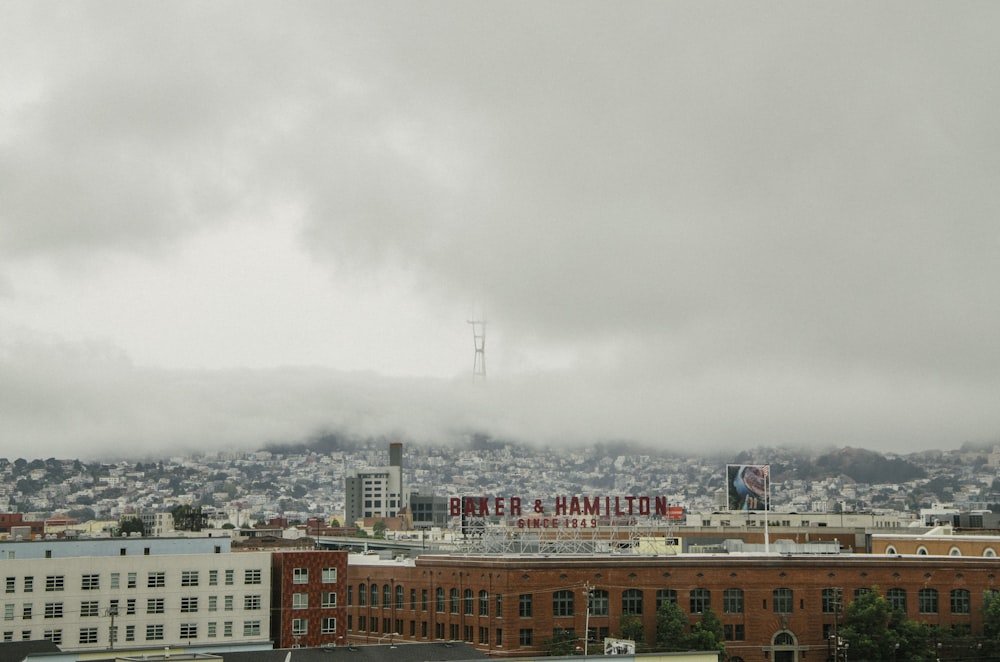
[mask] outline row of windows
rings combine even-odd
[[[309,594],[305,593],[296,593],[292,595],[292,609],[309,609]],[[337,605],[337,594],[334,592],[323,592],[321,595],[321,608],[335,608]]]
[[[447,638],[454,640],[462,640],[474,643],[473,636],[476,626],[466,625],[462,631],[459,624],[449,624]],[[358,615],[359,631],[379,633],[379,620],[376,616],[369,619],[362,615]],[[382,618],[382,631],[388,633],[403,634],[403,619],[398,619],[394,622],[388,618]],[[478,626],[478,643],[482,645],[489,645],[489,627]],[[435,623],[435,639],[446,639],[446,632],[444,623]],[[420,624],[420,637],[426,639],[429,631],[428,622],[423,620]],[[412,639],[417,637],[417,622],[412,620],[409,623],[409,635]],[[502,648],[502,628],[496,628],[494,645]],[[348,614],[347,630],[353,630],[353,616]],[[604,636],[608,636],[607,629],[603,628]]]
[[[294,618],[291,623],[292,633],[293,636],[303,636],[308,634],[308,618]],[[320,622],[320,634],[332,634],[336,633],[336,617],[323,617]]]
[[[99,626],[79,628],[78,644],[98,643]],[[162,641],[165,637],[165,626],[161,624],[146,624],[145,629],[145,641]],[[199,623],[180,623],[177,637],[181,639],[196,639],[199,635]],[[243,621],[243,637],[260,636],[262,631],[262,621],[257,619]],[[43,639],[58,644],[63,644],[63,630],[58,628],[44,630]],[[137,631],[135,624],[122,627],[125,642],[136,641]],[[204,623],[206,637],[213,638],[219,636],[218,622]],[[221,634],[225,637],[234,637],[234,621],[227,621],[222,623]],[[21,641],[33,640],[34,636],[32,630],[21,630]],[[3,642],[14,641],[15,631],[3,631]],[[119,629],[116,625],[112,634],[113,639],[118,641]],[[333,626],[335,631],[335,618]],[[324,627],[328,626],[324,621]]]
[[[101,575],[97,573],[86,573],[81,576],[81,590],[101,590]],[[65,575],[47,575],[45,581],[45,591],[64,591],[66,586]],[[166,573],[162,571],[151,571],[147,573],[146,584],[147,588],[166,587]],[[195,570],[186,570],[181,572],[181,586],[192,587],[200,585],[201,571]],[[245,569],[243,578],[246,585],[262,585],[262,569]],[[138,572],[128,572],[125,576],[126,588],[138,588]],[[110,573],[109,585],[112,590],[121,588],[122,573]],[[16,593],[16,577],[6,576],[5,593]],[[34,576],[24,576],[23,581],[23,592],[34,592]],[[208,585],[214,586],[219,584],[219,570],[208,570]],[[225,585],[234,585],[235,570],[223,570]],[[324,582],[327,582],[328,570],[332,570],[332,581],[336,582],[336,569],[324,569]],[[306,570],[306,582],[308,574]]]
[[[475,615],[485,617],[489,616],[490,599],[487,591],[481,590],[476,598],[472,589],[465,589],[461,596],[457,588],[451,588],[446,599],[445,589],[438,587],[435,593],[435,610],[440,613]],[[576,592],[569,590],[559,590],[552,593],[552,616],[557,617],[570,617],[576,614]],[[793,589],[784,587],[771,590],[771,611],[780,614],[793,613],[795,605]],[[726,614],[743,614],[745,607],[745,593],[743,589],[730,588],[722,591],[722,611]],[[628,589],[621,593],[621,614],[642,615],[644,608],[644,590]],[[608,591],[596,589],[590,591],[585,598],[592,616],[609,616],[610,595]],[[688,611],[693,614],[702,613],[711,608],[712,597],[710,589],[696,588],[689,591]],[[950,609],[952,614],[971,614],[971,595],[967,589],[952,589],[950,593]],[[918,590],[918,612],[924,614],[938,613],[939,594],[937,589],[926,588]],[[842,609],[842,597],[840,588],[827,588],[822,591],[822,609],[824,613],[836,613]],[[358,586],[359,606],[379,606],[379,585],[373,583],[367,590],[364,583]],[[390,584],[382,587],[382,602],[387,607],[404,608],[404,587],[395,586],[395,603],[390,602],[392,595]],[[905,612],[907,608],[907,593],[905,589],[893,588],[885,593],[893,608]],[[534,615],[534,594],[521,594],[518,598],[518,616],[531,619]],[[657,589],[655,593],[655,610],[666,602],[679,603],[676,589]],[[416,589],[410,589],[410,610],[417,610]],[[427,589],[422,589],[420,610],[427,611]],[[496,614],[498,618],[502,612],[501,596],[496,594]],[[854,590],[855,598],[870,590],[866,587]],[[353,587],[348,587],[348,605],[353,603]],[[761,605],[764,610],[769,608],[765,597]],[[800,608],[805,609],[804,601],[800,600]]]
[[[297,567],[293,569],[293,584],[305,584],[309,583],[309,568]],[[337,568],[333,567],[321,568],[321,582],[325,584],[333,583],[337,583]]]
[[[110,600],[107,615],[136,615],[136,599],[127,599],[125,612],[119,612],[119,600]],[[96,617],[101,615],[98,600],[80,601],[80,617]],[[44,606],[44,618],[63,618],[64,610],[64,602],[47,602]],[[180,612],[190,613],[199,611],[200,600],[199,596],[187,596],[180,599]],[[165,614],[165,598],[148,598],[146,602],[146,614]],[[260,610],[262,606],[262,594],[244,595],[243,606],[244,610]],[[4,603],[3,619],[7,621],[14,620],[16,608],[15,603]],[[33,613],[33,603],[22,603],[22,620],[31,620]],[[323,593],[323,607],[336,606],[336,593]],[[218,611],[218,596],[207,596],[207,611]],[[232,611],[234,607],[234,596],[224,596],[223,604],[225,611]]]

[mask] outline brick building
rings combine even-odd
[[[272,637],[277,648],[336,645],[345,639],[341,629],[345,620],[344,580],[347,576],[347,552],[286,550],[273,552],[271,556],[272,604]]]
[[[619,621],[625,613],[641,617],[647,640],[652,640],[656,627],[656,608],[665,600],[675,601],[693,620],[709,606],[722,620],[729,660],[751,662],[792,662],[827,659],[844,604],[875,585],[912,620],[926,622],[950,631],[981,634],[984,591],[1000,589],[1000,565],[995,558],[963,556],[879,556],[862,554],[789,556],[773,555],[585,556],[468,556],[430,555],[387,562],[360,555],[351,557],[346,626],[351,642],[375,642],[388,636],[417,641],[462,640],[493,656],[536,656],[557,629],[569,630],[582,639],[586,628],[591,642],[619,634]]]

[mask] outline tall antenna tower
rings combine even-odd
[[[485,381],[486,377],[485,350],[485,332],[486,322],[484,318],[483,320],[468,320],[468,324],[472,325],[474,341],[475,353],[473,371],[473,376],[474,380],[481,379]]]

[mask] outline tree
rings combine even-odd
[[[659,651],[675,651],[684,650],[687,637],[687,614],[674,602],[666,599],[657,610],[656,619],[655,648]]]
[[[333,528],[340,528],[341,526],[340,520],[336,518],[332,518],[330,522],[330,526]]]
[[[931,629],[926,624],[911,622],[902,611],[894,610],[889,602],[881,593],[878,586],[873,586],[870,590],[859,595],[845,607],[844,623],[839,632],[840,639],[849,646],[851,658],[874,661],[895,659],[921,662],[935,659],[935,654],[930,645],[933,640]]]
[[[120,536],[127,535],[131,533],[137,533],[141,536],[145,535],[144,525],[139,517],[129,517],[127,518],[122,518],[115,533],[116,536]]]
[[[635,641],[637,644],[643,641],[643,624],[641,618],[634,614],[625,614],[620,619],[619,624],[620,634],[621,638]]]
[[[717,650],[725,654],[725,647],[722,623],[711,608],[706,608],[702,615],[701,619],[692,626],[691,633],[687,643],[689,650],[707,651],[712,650]]]
[[[379,539],[384,539],[387,527],[386,523],[382,520],[377,520],[373,525],[373,537]]]
[[[544,647],[548,654],[552,656],[566,656],[574,654],[577,641],[577,638],[572,631],[561,628],[558,628],[553,631],[553,636],[544,642]]]

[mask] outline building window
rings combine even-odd
[[[772,594],[773,612],[780,614],[789,614],[793,612],[793,591],[789,588],[778,588],[773,590]]]
[[[906,590],[899,588],[892,588],[887,591],[886,597],[892,609],[903,612],[905,614],[907,610]]]
[[[496,647],[502,647],[502,628],[495,628],[495,643]]]
[[[131,642],[135,641],[135,637],[136,625],[125,625],[125,640]]]
[[[691,589],[689,598],[690,608],[690,613],[693,614],[703,613],[710,608],[710,590],[702,588]]]
[[[568,590],[560,590],[553,593],[553,617],[565,617],[572,616],[574,612],[574,595],[572,591]]]
[[[395,607],[400,610],[404,608],[404,589],[402,585],[397,585],[395,591]]]
[[[452,588],[449,592],[449,610],[451,614],[459,614],[459,593],[457,588]]]
[[[81,606],[80,613],[81,617],[94,617],[99,616],[99,602],[95,600],[93,601],[85,601],[81,602]]]
[[[965,589],[953,589],[950,593],[951,614],[970,614],[970,592]]]
[[[161,624],[146,624],[146,640],[164,640],[164,626]]]
[[[199,571],[187,570],[182,571],[181,580],[181,586],[186,587],[199,586]]]
[[[207,623],[207,637],[211,638],[215,638],[217,635],[217,623],[213,621]]]
[[[180,623],[179,638],[182,639],[193,639],[197,638],[197,631],[198,627],[197,623]]]
[[[23,605],[22,620],[30,620],[32,617],[32,603],[24,603]]]
[[[309,597],[307,593],[296,593],[292,595],[292,609],[308,609],[308,597]]]
[[[677,604],[678,600],[676,589],[662,588],[657,590],[655,596],[655,606],[658,611],[661,606],[666,603],[670,603]]]
[[[6,577],[6,593],[16,593],[16,577]]]
[[[64,613],[63,602],[51,602],[45,603],[44,614],[44,618],[48,619],[53,618],[62,618]]]
[[[870,593],[872,588],[866,587],[861,587],[854,590],[854,600],[858,600],[861,597]]]
[[[741,641],[745,640],[745,624],[726,624],[723,626],[724,630],[724,639],[730,641]]]
[[[14,620],[14,615],[15,605],[12,603],[8,603],[4,605],[4,621],[10,621]]]
[[[479,616],[484,617],[489,617],[489,593],[485,590],[481,590],[479,593]]]
[[[160,614],[164,613],[164,598],[154,598],[152,599],[147,599],[146,614]]]
[[[304,618],[296,618],[292,620],[292,636],[302,636],[308,634],[308,620]]]
[[[638,589],[628,589],[622,592],[622,615],[642,615],[643,611],[643,592]]]
[[[46,592],[60,591],[64,590],[64,575],[50,575],[46,577]]]
[[[85,628],[80,628],[79,633],[79,644],[88,644],[97,643],[98,639],[98,627],[87,627]]]
[[[232,569],[226,569],[224,576],[224,581],[225,585],[234,585],[234,575],[235,571]],[[230,625],[231,628],[231,622]]]
[[[445,613],[445,599],[444,588],[438,587],[435,594],[436,602],[436,611],[439,613]]]
[[[821,605],[823,614],[835,614],[840,613],[842,604],[841,600],[842,596],[842,589],[830,587],[822,589],[821,598]]]
[[[337,605],[337,593],[333,592],[323,592],[321,595],[321,608],[335,608]]]
[[[262,603],[262,596],[259,594],[244,595],[244,610],[260,610]]]
[[[367,602],[367,588],[365,584],[361,584],[358,586],[359,602],[359,606],[366,606]]]
[[[110,589],[120,589],[120,573],[111,573],[110,578]]]
[[[126,615],[134,615],[136,612],[136,598],[129,598],[126,602]]]
[[[180,609],[181,613],[193,613],[198,611],[198,597],[181,597],[181,605]]]
[[[62,643],[62,629],[48,629],[44,631],[43,638],[44,640],[49,641],[57,645]]]
[[[127,575],[127,588],[137,588],[137,572],[129,572]]]
[[[25,576],[23,581],[24,585],[24,592],[33,592],[33,576]]]
[[[337,630],[336,627],[337,619],[334,617],[323,617],[321,623],[321,634],[335,634]]]
[[[165,587],[165,572],[161,571],[150,571],[147,576],[147,587],[152,588],[156,588]]]
[[[495,618],[502,618],[503,613],[502,606],[502,593],[497,593],[495,597]]]
[[[417,590],[414,588],[410,588],[410,611],[417,611]]]
[[[299,567],[293,569],[293,584],[307,584],[309,580],[308,575],[308,568],[303,568]]]
[[[249,620],[244,622],[243,636],[259,636],[261,633],[261,620]]]
[[[213,595],[208,596],[208,611],[211,612],[217,611],[217,596]]]
[[[519,617],[524,618],[530,618],[533,614],[533,598],[532,594],[519,594]]]
[[[938,590],[931,588],[924,588],[919,590],[918,595],[918,607],[919,613],[926,614],[931,614],[938,613]]]
[[[99,590],[100,587],[99,574],[82,574],[81,590]]]
[[[472,589],[465,589],[463,595],[463,613],[466,615],[474,615],[474,600],[473,593]]]
[[[379,601],[379,595],[378,584],[371,584],[369,589],[370,605],[373,607],[378,607]]]
[[[723,590],[723,612],[727,614],[740,614],[744,612],[744,594],[743,589],[733,588]]]
[[[208,570],[208,582],[209,586],[214,586],[218,585],[218,570]]]
[[[262,583],[262,571],[259,569],[246,569],[244,572],[244,583],[250,585],[258,585]]]
[[[223,623],[223,637],[233,637],[233,621],[227,621]]]
[[[337,567],[327,567],[322,569],[322,583],[337,583]]]
[[[519,645],[522,647],[531,647],[533,644],[533,630],[529,628],[523,628],[519,630]]]
[[[232,611],[234,608],[234,597],[231,595],[225,595],[224,598],[224,611]]]
[[[388,584],[384,584],[382,592],[382,604],[384,608],[390,608],[392,603],[391,602],[391,586]]]

